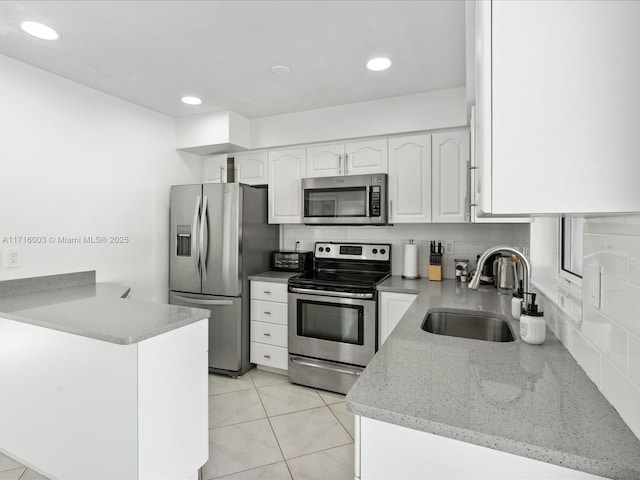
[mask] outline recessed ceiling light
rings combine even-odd
[[[367,62],[366,66],[369,70],[376,71],[380,71],[388,69],[391,65],[392,62],[387,58],[383,57],[379,57],[371,59]]]
[[[41,23],[30,21],[26,21],[21,24],[21,29],[25,32],[31,35],[40,39],[47,40],[56,40],[60,38],[60,35],[57,31],[50,27]]]
[[[193,96],[185,96],[181,98],[182,102],[189,105],[199,105],[203,102],[200,98]]]
[[[291,74],[291,70],[289,67],[282,65],[277,65],[272,67],[271,66],[270,72],[275,75],[278,76],[286,76],[290,74]]]

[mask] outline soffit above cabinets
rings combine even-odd
[[[465,2],[461,0],[379,1],[167,1],[0,1],[0,53],[120,98],[176,118],[219,111],[234,111],[248,119],[465,86]],[[30,37],[19,29],[23,20],[35,20],[50,25],[62,34],[60,41],[48,42]],[[370,72],[364,67],[368,59],[384,55],[392,59],[392,68],[382,72]],[[180,97],[191,94],[203,98],[202,106],[182,105]],[[284,65],[292,69],[289,76],[276,76],[269,71],[275,65]]]

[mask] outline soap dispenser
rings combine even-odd
[[[525,307],[524,312],[520,318],[520,336],[523,341],[530,344],[541,344],[544,342],[546,335],[546,323],[542,311],[538,311],[538,307],[535,301],[536,294],[530,293],[524,293],[524,299]]]

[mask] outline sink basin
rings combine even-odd
[[[515,336],[508,322],[495,314],[468,310],[438,309],[430,309],[421,326],[422,330],[435,334],[497,342],[511,342],[515,340]]]

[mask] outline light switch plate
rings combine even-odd
[[[601,299],[601,266],[594,264],[588,264],[584,273],[586,282],[585,295],[587,304],[595,308],[600,309]]]

